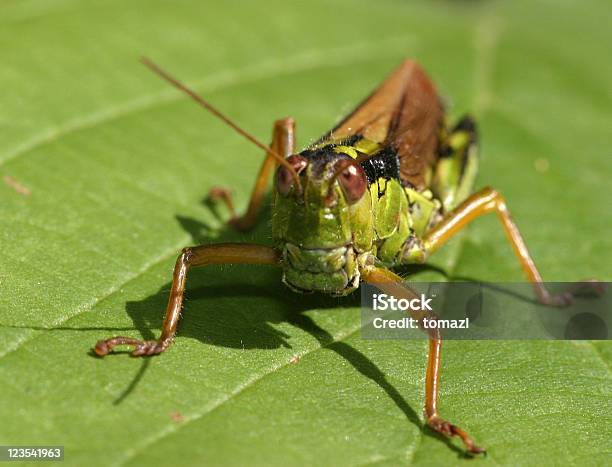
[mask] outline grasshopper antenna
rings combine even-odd
[[[234,122],[214,107],[194,91],[168,73],[151,60],[146,57],[142,57],[141,62],[156,74],[169,83],[186,94],[203,107],[215,116],[221,120],[249,141],[265,151],[277,160],[278,163],[286,167],[296,184],[297,189],[301,192],[301,186],[298,174],[292,166],[279,154],[270,147],[264,144],[252,135],[241,128]]]

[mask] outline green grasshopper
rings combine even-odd
[[[571,303],[572,293],[552,295],[546,289],[516,225],[511,218],[504,198],[490,187],[470,195],[478,164],[476,125],[470,117],[463,118],[453,127],[447,126],[441,101],[432,82],[417,63],[407,59],[348,116],[315,143],[299,153],[295,152],[294,121],[290,117],[275,121],[271,146],[265,145],[239,127],[192,90],[147,59],[142,60],[150,69],[192,98],[266,153],[245,215],[237,216],[228,189],[212,188],[211,197],[227,204],[231,217],[230,223],[242,231],[254,226],[272,172],[276,168],[273,195],[273,247],[254,244],[226,243],[185,248],[177,259],[169,300],[160,338],[151,342],[120,336],[97,342],[94,352],[103,357],[120,345],[133,346],[132,356],[154,355],[165,351],[174,338],[181,312],[188,270],[195,266],[235,263],[279,266],[282,270],[282,281],[297,293],[315,291],[340,296],[346,295],[357,289],[361,281],[373,284],[396,297],[412,298],[417,297],[390,268],[404,264],[424,263],[428,257],[474,219],[488,213],[496,213],[527,278],[533,283],[538,300],[545,305],[562,306]],[[425,417],[429,427],[445,436],[459,436],[470,453],[484,452],[463,430],[443,419],[438,412],[442,339],[437,329],[430,329],[425,388]],[[427,317],[425,312],[412,311],[411,315],[420,322]]]

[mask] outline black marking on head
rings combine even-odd
[[[338,145],[334,144],[330,144],[325,146],[314,149],[307,149],[301,152],[300,155],[307,159],[309,164],[312,168],[312,172],[315,177],[320,177],[325,169],[331,163],[341,159],[352,159],[345,154],[335,152],[334,148]]]
[[[407,185],[401,180],[400,173],[400,162],[396,151],[392,146],[387,146],[382,149],[376,154],[360,164],[366,175],[367,180],[369,185],[375,182],[380,178],[399,180],[403,185]],[[299,154],[306,158],[312,166],[314,176],[320,176],[327,165],[331,162],[341,159],[346,159],[353,160],[351,157],[343,153],[337,153],[333,150],[338,146],[348,146],[352,147],[364,137],[360,135],[353,135],[343,140],[312,149],[306,149]]]
[[[401,180],[400,175],[400,162],[396,151],[390,147],[385,147],[374,156],[363,162],[361,165],[367,177],[369,184],[373,183],[380,178]]]
[[[331,142],[315,148],[313,149],[308,148],[301,152],[300,155],[306,158],[312,167],[313,174],[317,177],[321,176],[325,168],[330,163],[342,159],[351,159],[351,157],[342,153],[337,153],[334,149],[338,146],[352,146],[364,137],[360,135],[353,135],[340,141]]]

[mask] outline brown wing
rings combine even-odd
[[[443,109],[434,86],[421,67],[413,60],[406,60],[369,96],[351,113],[340,122],[330,133],[335,138],[342,138],[357,134],[377,142],[393,146],[397,151],[400,161],[400,169],[402,180],[421,190],[426,188],[425,174],[428,166],[433,166],[437,159],[437,149],[439,133],[443,118]]]

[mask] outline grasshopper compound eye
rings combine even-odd
[[[346,160],[342,160],[337,163],[337,178],[349,204],[354,204],[364,195],[367,183],[365,174],[362,168],[357,164],[351,161]]]
[[[287,167],[281,165],[278,170],[276,176],[276,185],[277,189],[282,195],[287,196],[295,181],[293,176]],[[293,168],[298,175],[308,165],[308,161],[304,157],[297,155],[293,155],[285,159]]]

